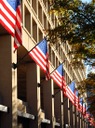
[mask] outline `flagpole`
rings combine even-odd
[[[51,75],[59,66],[55,68],[50,74]],[[64,63],[66,59],[64,59],[64,61],[60,64],[63,64]],[[44,79],[40,82],[41,84],[44,80]],[[61,90],[62,90],[62,89],[61,88]]]
[[[52,97],[54,98],[60,91],[60,89],[58,89],[58,91],[53,94]]]
[[[12,65],[13,69],[16,69],[17,67],[21,62],[21,60],[22,62],[24,58],[33,50],[36,46],[40,44],[41,41],[38,43],[30,50],[20,59],[19,63],[16,63],[16,65],[13,61]],[[43,41],[45,39],[47,41],[46,37],[44,37]]]

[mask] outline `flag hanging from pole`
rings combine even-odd
[[[62,90],[66,88],[66,82],[64,77],[63,64],[60,64],[57,69],[56,69],[52,72],[50,76],[54,81]]]
[[[79,109],[79,95],[78,97],[79,94],[77,89],[76,88],[74,92],[75,96],[75,105],[77,109],[78,111]]]
[[[20,0],[0,0],[0,22],[5,29],[15,38],[14,41],[14,48],[17,49],[21,44],[22,46],[22,37],[21,22],[21,9]]]
[[[83,98],[80,98],[79,109],[79,110],[83,115]]]
[[[32,50],[30,50],[29,54],[31,58],[35,61],[35,64],[36,62],[43,71],[44,71],[46,78],[46,80],[49,79],[49,68],[48,55],[47,43],[46,39],[44,39],[36,45]]]
[[[84,101],[83,106],[83,114],[85,118],[86,112],[86,103]]]
[[[22,30],[21,21],[22,23],[21,14],[21,7],[20,2],[21,1],[17,0],[17,4],[16,13],[16,18],[15,31],[14,41],[14,45],[15,51],[21,44],[22,46]]]
[[[88,119],[89,119],[90,115],[90,112],[88,110],[88,106],[86,106],[85,118]]]
[[[75,95],[74,93],[75,87],[75,82],[73,80],[69,86],[67,86],[66,91],[66,95],[74,105],[75,103],[74,96],[75,98],[74,94]]]

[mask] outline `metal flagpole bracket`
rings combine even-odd
[[[37,87],[41,87],[41,84],[39,83],[37,83]]]
[[[15,70],[17,68],[17,64],[13,63],[12,64],[12,68]]]
[[[61,102],[61,105],[64,105],[64,102]]]
[[[52,94],[52,98],[54,98],[54,96],[56,95]]]

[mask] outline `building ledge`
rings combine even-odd
[[[60,126],[60,123],[56,122],[55,121],[55,126]]]
[[[8,107],[0,104],[0,111],[4,112],[8,112]]]
[[[44,119],[43,118],[42,123],[45,123],[50,124],[50,120],[46,119]]]
[[[34,120],[35,118],[35,116],[31,114],[27,113],[25,113],[21,111],[18,110],[18,116],[30,119]]]

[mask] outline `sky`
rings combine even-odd
[[[82,2],[87,2],[88,3],[92,1],[90,0],[82,0]]]

